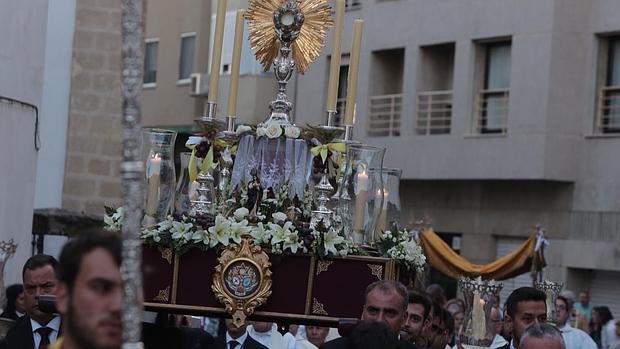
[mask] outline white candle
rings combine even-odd
[[[341,57],[341,36],[343,28],[345,7],[345,0],[336,0],[335,11],[335,18],[333,34],[332,47],[330,66],[330,71],[328,89],[327,111],[336,111],[338,89]]]
[[[363,171],[357,175],[356,198],[356,205],[354,222],[353,231],[364,231],[364,226],[365,212],[366,202],[368,198],[368,176],[365,171]]]
[[[236,111],[239,79],[240,63],[243,36],[244,20],[244,16],[245,10],[241,9],[237,11],[236,17],[235,34],[233,52],[233,58],[231,64],[231,68],[230,85],[228,105],[228,116],[232,117],[236,117]]]
[[[347,81],[347,92],[344,122],[345,125],[354,125],[354,115],[357,90],[357,84],[362,34],[364,21],[360,19],[356,19],[354,25],[353,42],[350,56],[349,71]]]
[[[220,72],[222,49],[224,29],[225,19],[226,14],[227,0],[218,0],[218,5],[217,9],[216,22],[214,34],[214,39],[212,57],[211,62],[210,81],[208,93],[208,102],[217,103]]]
[[[161,158],[159,154],[154,154],[149,160],[148,187],[147,198],[147,202],[145,211],[148,216],[155,217],[157,209],[159,199],[158,194],[160,183],[161,162]]]
[[[484,302],[481,298],[479,292],[475,290],[474,294],[472,319],[473,323],[472,329],[474,338],[479,340],[484,339],[486,331],[486,324],[483,306]]]

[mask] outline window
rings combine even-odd
[[[386,49],[385,50],[373,51],[371,56],[370,75],[369,96],[369,107],[367,127],[367,135],[370,137],[379,137],[400,136],[400,128],[402,104],[402,94],[404,63],[404,48]]]
[[[336,126],[341,126],[345,111],[346,105],[346,100],[347,88],[349,65],[341,65],[339,71],[339,81],[338,85],[337,98],[336,109],[337,113],[334,121]]]
[[[476,131],[480,133],[506,133],[507,129],[508,106],[509,98],[511,55],[511,43],[501,42],[503,43],[494,43],[485,45],[484,72],[484,79],[482,87],[477,94],[476,111],[477,120],[476,125]]]
[[[156,85],[157,77],[158,46],[158,39],[147,39],[145,42],[145,51],[144,62],[143,81],[144,87],[153,87]]]
[[[196,33],[185,33],[181,35],[180,57],[179,62],[179,66],[178,83],[189,83],[191,74],[193,71],[193,67],[195,47],[195,41]]]
[[[609,38],[604,38],[602,42],[601,53],[603,59],[598,69],[601,73],[601,77],[599,85],[597,113],[597,123],[596,128],[599,133],[620,133],[620,37],[611,37]]]

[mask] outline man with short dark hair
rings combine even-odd
[[[515,290],[511,293],[506,301],[505,307],[507,312],[505,322],[511,324],[512,328],[512,341],[503,348],[507,349],[519,349],[520,341],[527,328],[533,325],[547,322],[547,317],[546,296],[544,292],[531,287],[522,287]]]
[[[407,319],[401,330],[401,339],[405,339],[418,345],[424,345],[426,342],[423,337],[423,331],[430,326],[431,320],[431,311],[432,305],[430,299],[424,294],[415,291],[411,291],[408,296],[407,315]]]
[[[406,287],[402,284],[395,281],[379,280],[369,285],[366,290],[365,302],[361,318],[363,320],[377,321],[386,323],[391,329],[395,336],[399,336],[400,331],[407,317],[407,301],[408,299]],[[324,344],[321,348],[328,349],[347,348],[348,338],[341,337]],[[399,348],[417,348],[416,346],[404,340],[399,340]]]
[[[550,324],[542,323],[537,323],[527,328],[528,329],[522,335],[519,346],[522,349],[566,349],[561,333],[556,327]]]
[[[572,303],[563,296],[561,295],[556,298],[556,312],[557,316],[556,323],[562,334],[565,343],[566,349],[596,349],[597,345],[588,334],[581,330],[571,327],[568,320],[572,311],[571,306]]]
[[[65,319],[63,326],[63,335],[50,349],[119,349],[122,343],[122,324],[121,317],[122,283],[120,272],[121,254],[121,240],[115,233],[105,232],[97,232],[83,235],[68,242],[62,249],[58,271],[57,306],[59,311]]]
[[[454,333],[454,321],[452,316],[446,309],[438,308],[438,316],[433,316],[431,327],[430,335],[428,342],[428,348],[433,349],[443,349],[450,348],[449,343]]]
[[[258,342],[248,335],[247,328],[247,323],[237,328],[233,323],[231,319],[225,319],[225,325],[227,330],[224,336],[219,337],[216,341],[216,348],[219,349],[267,349],[267,347]]]
[[[9,349],[38,349],[45,348],[56,339],[59,334],[61,327],[61,317],[57,314],[51,314],[43,312],[39,307],[39,297],[42,295],[53,295],[57,286],[56,271],[58,263],[54,257],[42,254],[38,254],[29,258],[24,265],[22,273],[24,288],[24,305],[27,315],[18,319],[7,335],[1,347]]]

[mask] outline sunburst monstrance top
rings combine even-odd
[[[330,16],[331,9],[326,0],[295,0],[304,16],[304,21],[298,37],[292,44],[292,54],[298,70],[302,74],[307,70],[309,66],[319,55],[324,46],[328,28],[334,24]],[[273,14],[287,0],[250,0],[245,16],[248,21],[250,45],[257,59],[263,66],[268,71],[278,54],[281,44],[278,38],[273,20]]]

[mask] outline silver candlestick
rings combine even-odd
[[[326,204],[330,201],[329,194],[333,191],[333,187],[328,180],[327,169],[326,169],[323,174],[320,182],[313,188],[316,194],[315,199],[316,210],[312,210],[311,225],[313,226],[321,220],[322,220],[326,226],[330,226],[332,217],[333,211],[328,208]]]
[[[205,217],[209,215],[214,215],[215,211],[214,179],[211,173],[211,169],[205,172],[203,171],[197,175],[198,188],[196,190],[198,193],[198,197],[194,200],[190,200],[190,214],[194,217]]]

